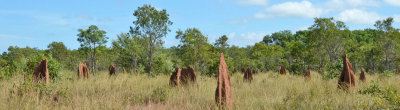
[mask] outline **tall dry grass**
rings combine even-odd
[[[87,79],[78,79],[75,72],[67,71],[62,71],[63,79],[47,85],[30,83],[29,77],[25,77],[21,75],[13,77],[11,80],[4,80],[0,81],[0,109],[38,109],[42,110],[51,109],[174,109],[194,110],[197,109],[218,109],[214,100],[215,90],[217,85],[216,78],[199,76],[197,84],[188,85],[183,87],[168,87],[169,76],[163,75],[152,77],[146,75],[128,74],[120,74],[117,76],[109,76],[107,72],[102,72]],[[367,75],[367,82],[361,82],[357,80],[356,89],[352,92],[348,92],[337,89],[337,79],[329,80],[323,80],[319,74],[311,72],[312,80],[305,80],[303,76],[287,75],[279,75],[275,72],[254,74],[254,79],[251,83],[243,81],[243,75],[239,73],[233,74],[231,77],[232,88],[234,103],[234,109],[359,109],[372,109],[388,107],[392,107],[389,102],[378,96],[374,96],[367,94],[361,94],[356,91],[371,86],[370,81],[378,79],[380,87],[391,87],[399,91],[399,76],[387,77],[382,77],[378,75]]]

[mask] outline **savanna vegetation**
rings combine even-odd
[[[400,76],[394,75],[400,72],[400,37],[399,28],[393,27],[393,18],[387,18],[376,22],[373,29],[349,30],[345,23],[331,18],[314,18],[314,24],[310,25],[308,29],[295,32],[284,30],[267,35],[260,42],[244,47],[239,47],[228,43],[228,36],[222,35],[212,45],[205,34],[195,27],[176,31],[176,39],[180,41],[179,45],[168,48],[163,47],[163,38],[166,34],[171,32],[169,27],[173,24],[166,10],[158,10],[150,5],[145,5],[132,12],[135,18],[129,31],[116,35],[118,39],[109,39],[107,32],[94,25],[90,26],[86,29],[78,29],[76,39],[81,44],[79,49],[69,49],[61,42],[53,42],[48,45],[48,49],[42,49],[27,47],[10,46],[7,51],[0,54],[0,108],[13,109],[170,109],[218,109],[213,99],[216,85],[216,77],[218,73],[219,53],[223,51],[230,72],[235,109],[350,109],[365,108],[369,109],[392,108],[399,108],[400,102],[399,94],[400,86],[398,80]],[[343,67],[342,58],[346,53],[357,76],[363,68],[366,72],[367,82],[361,82],[357,81],[355,91],[351,93],[337,89],[337,80]],[[182,87],[168,87],[169,75],[178,67],[189,67],[195,68],[199,79],[197,84],[189,85]],[[33,83],[32,78],[33,69],[39,61],[45,58],[49,60],[48,66],[51,84]],[[86,62],[93,76],[88,79],[78,79],[76,71],[79,62]],[[252,83],[243,82],[242,74],[235,72],[243,68],[251,68],[257,72]],[[124,67],[128,72],[110,77],[106,74],[109,64],[115,64],[120,74]],[[277,75],[279,65],[283,65],[288,69],[289,75]],[[312,71],[311,81],[304,80],[303,75],[309,67]],[[111,47],[106,46],[106,42],[113,42]]]

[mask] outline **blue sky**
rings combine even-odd
[[[110,47],[111,41],[116,40],[116,35],[122,32],[128,32],[135,18],[132,14],[138,7],[144,4],[150,4],[158,9],[166,9],[169,14],[172,22],[171,31],[167,36],[163,38],[165,42],[164,46],[169,47],[174,46],[179,44],[179,40],[175,39],[176,31],[179,29],[184,30],[195,27],[201,30],[203,34],[207,35],[211,44],[219,37],[225,34],[229,37],[228,41],[231,45],[244,46],[251,45],[262,40],[263,36],[283,30],[290,30],[294,31],[306,29],[313,24],[313,18],[318,17],[333,17],[337,20],[344,21],[351,30],[358,29],[373,28],[374,22],[392,16],[395,20],[394,27],[400,28],[400,0],[295,0],[67,0],[63,1],[49,0],[9,0],[0,2],[0,52],[6,51],[10,45],[22,47],[28,46],[43,49],[47,49],[47,45],[54,41],[62,41],[70,49],[76,49],[80,46],[77,40],[78,28],[86,29],[89,25],[97,25],[101,29],[106,31],[109,38],[108,47]]]

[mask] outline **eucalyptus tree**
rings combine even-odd
[[[138,9],[134,11],[133,15],[134,15],[136,19],[133,23],[135,25],[134,27],[130,27],[130,33],[134,35],[139,37],[143,37],[146,41],[147,43],[145,47],[145,50],[147,50],[148,66],[148,74],[151,75],[152,63],[153,55],[157,50],[158,47],[161,47],[163,42],[162,39],[170,30],[169,26],[173,24],[172,23],[169,18],[169,14],[167,13],[165,9],[161,10],[159,10],[154,7],[150,5],[145,5],[141,7],[138,7]]]
[[[91,62],[92,73],[95,74],[96,68],[96,47],[104,45],[107,41],[108,37],[106,37],[106,33],[104,30],[100,30],[96,25],[92,25],[87,29],[78,29],[79,33],[79,34],[76,35],[78,36],[77,41],[81,43],[81,48],[85,48],[89,50],[89,58]]]

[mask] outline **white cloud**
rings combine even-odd
[[[266,8],[266,10],[265,12],[257,13],[253,16],[256,18],[265,18],[284,17],[301,17],[308,18],[319,17],[322,13],[323,15],[323,10],[319,8],[314,7],[311,2],[307,1],[302,1],[300,2],[286,2],[279,4],[273,5],[270,7]]]
[[[268,1],[266,0],[237,0],[237,3],[243,5],[267,5],[268,3]]]
[[[374,24],[375,22],[376,21],[381,19],[385,17],[382,17],[378,14],[374,12],[367,12],[363,10],[355,9],[349,9],[351,10],[346,10],[342,12],[336,17],[334,18],[347,23],[364,24]]]
[[[343,9],[359,7],[370,7],[379,6],[380,3],[378,1],[374,0],[331,0],[325,3],[326,7],[329,7],[335,9]]]
[[[384,2],[390,5],[396,6],[400,6],[400,0],[384,0]]]

